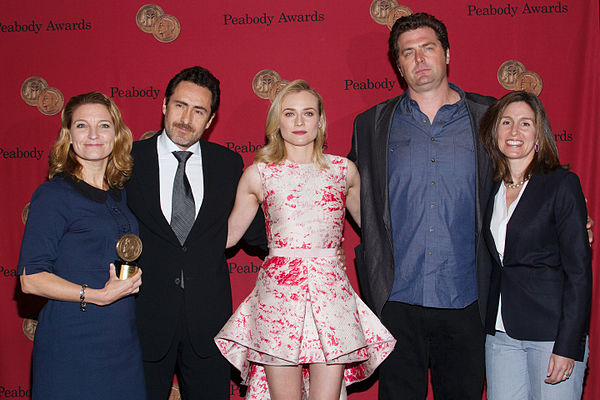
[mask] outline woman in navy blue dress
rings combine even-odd
[[[102,93],[94,92],[71,97],[62,114],[60,135],[50,154],[49,181],[42,184],[34,193],[24,234],[18,268],[23,292],[48,298],[48,302],[41,311],[34,341],[32,399],[128,399],[146,399],[142,360],[135,324],[134,294],[138,292],[141,284],[141,271],[127,280],[118,280],[112,263],[117,257],[115,247],[119,238],[126,233],[138,233],[137,222],[126,206],[125,192],[121,189],[131,173],[132,159],[130,155],[132,136],[115,104]]]

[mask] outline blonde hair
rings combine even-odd
[[[280,131],[280,122],[282,107],[282,100],[289,94],[307,91],[317,98],[318,106],[318,113],[321,121],[315,141],[312,159],[313,163],[320,169],[324,169],[328,168],[328,164],[323,152],[323,145],[325,141],[326,117],[324,110],[322,97],[304,80],[295,80],[284,87],[275,98],[272,103],[267,116],[265,132],[266,138],[266,145],[257,152],[254,158],[255,162],[263,162],[269,164],[279,164],[284,162],[286,158],[285,144]]]
[[[70,129],[74,112],[79,107],[86,104],[99,104],[105,106],[111,116],[115,131],[115,140],[113,150],[109,156],[105,174],[105,178],[109,187],[121,189],[130,177],[133,165],[133,160],[130,154],[132,146],[132,135],[130,130],[123,121],[120,111],[112,100],[102,93],[98,92],[91,92],[71,97],[61,114],[61,129],[57,141],[50,152],[48,178],[52,179],[57,173],[65,173],[78,180],[82,180],[82,166],[77,159],[71,144],[71,138]]]

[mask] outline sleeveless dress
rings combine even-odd
[[[345,364],[344,381],[341,399],[346,398],[345,385],[366,379],[393,350],[396,341],[354,291],[336,256],[343,232],[345,212],[347,159],[326,154],[329,169],[319,170],[312,164],[298,164],[288,161],[281,164],[257,164],[264,195],[263,209],[265,216],[269,255],[261,266],[255,287],[215,338],[219,350],[241,373],[243,384],[248,385],[247,399],[270,399],[265,373],[262,365],[294,365],[316,363]],[[308,396],[308,365],[303,370],[303,399]]]
[[[32,400],[77,400],[81,399],[114,400],[146,400],[142,357],[135,321],[135,296],[127,296],[103,307],[88,302],[86,312],[81,312],[79,302],[49,300],[41,311],[34,339],[32,367]],[[76,182],[68,176],[57,175],[51,181],[43,183],[32,196],[29,212],[22,243],[18,269],[18,274],[48,272],[77,284],[86,284],[95,289],[103,288],[109,277],[109,264],[118,258],[115,249],[118,238],[127,233],[138,233],[138,223],[128,208],[124,191],[112,189],[106,192],[95,188],[82,181]]]

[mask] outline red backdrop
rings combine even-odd
[[[167,82],[178,71],[193,64],[208,67],[222,82],[222,105],[209,135],[210,140],[235,148],[249,165],[256,145],[262,144],[265,118],[270,102],[254,95],[251,82],[258,70],[273,69],[284,79],[306,78],[323,96],[328,117],[328,153],[346,155],[349,149],[353,118],[368,107],[403,92],[387,56],[388,27],[376,23],[370,16],[371,1],[289,0],[251,2],[224,0],[219,2],[165,1],[156,4],[181,22],[181,35],[171,43],[162,43],[136,26],[136,13],[145,2],[120,1],[86,2],[70,0],[50,2],[5,2],[0,20],[0,51],[3,55],[0,104],[5,124],[0,134],[0,220],[3,224],[0,235],[0,397],[29,397],[32,342],[23,333],[22,322],[35,307],[18,290],[16,270],[23,227],[20,214],[36,187],[45,179],[48,152],[57,137],[60,115],[46,116],[21,99],[21,84],[31,76],[43,77],[50,86],[59,89],[66,98],[95,89],[112,96],[137,140],[144,132],[161,128],[161,104]],[[597,159],[600,91],[598,0],[563,0],[465,1],[408,0],[401,3],[416,12],[426,11],[442,19],[449,29],[451,46],[450,80],[466,90],[502,97],[507,91],[497,81],[497,70],[505,60],[517,60],[541,77],[544,87],[540,96],[547,109],[557,139],[562,163],[569,163],[582,180],[591,216],[600,221],[600,187],[592,183],[600,169]],[[250,292],[260,260],[239,251],[229,260],[235,306]],[[583,399],[600,399],[599,300],[597,293],[594,298],[591,330],[589,372]],[[348,275],[357,289],[352,250],[359,237],[347,226],[345,246],[349,262]],[[351,399],[376,399],[377,383],[351,388]],[[131,88],[154,91],[151,97],[126,97]],[[239,399],[239,388],[232,383],[232,399]],[[594,289],[598,288],[598,264],[595,260]]]

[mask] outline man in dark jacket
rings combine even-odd
[[[398,341],[392,354],[380,367],[379,399],[426,399],[429,369],[436,399],[481,399],[484,376],[484,341],[483,322],[491,267],[489,255],[481,236],[482,215],[492,184],[490,159],[478,139],[479,120],[494,98],[468,93],[448,81],[449,45],[446,28],[442,22],[427,14],[420,13],[401,18],[394,25],[389,39],[390,51],[408,88],[402,96],[381,103],[361,114],[355,119],[352,146],[349,156],[358,166],[361,176],[361,204],[362,244],[356,248],[358,274],[363,296]]]
[[[163,102],[164,130],[152,138],[133,143],[134,170],[127,186],[128,205],[138,219],[144,248],[139,264],[144,272],[144,281],[136,303],[137,324],[143,355],[148,398],[152,400],[166,400],[169,396],[176,364],[183,399],[229,400],[230,367],[215,345],[213,338],[231,315],[232,305],[229,274],[224,253],[227,235],[227,221],[235,200],[237,184],[243,169],[243,162],[240,155],[217,144],[201,139],[204,132],[211,124],[219,105],[220,96],[219,81],[207,70],[201,67],[190,67],[178,73],[168,84]],[[265,242],[264,220],[260,212],[244,239],[253,236],[256,244]]]

